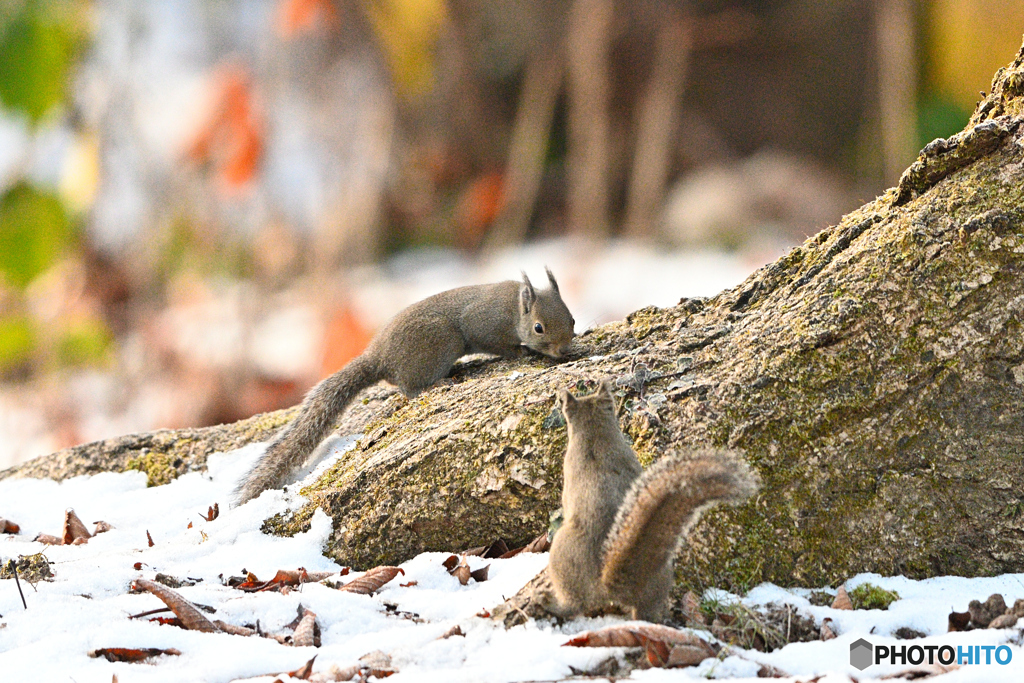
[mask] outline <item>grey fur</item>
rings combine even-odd
[[[700,450],[665,457],[643,473],[637,457],[619,428],[610,384],[604,382],[596,394],[577,399],[564,390],[558,394],[570,433],[564,464],[563,512],[565,520],[554,539],[548,567],[556,599],[555,613],[568,617],[614,607],[629,611],[632,617],[656,621],[662,617],[673,582],[672,563],[687,532],[703,510],[718,502],[740,502],[755,493],[758,480],[738,454],[726,451]]]
[[[413,397],[445,377],[459,357],[472,353],[487,353],[505,357],[518,356],[525,347],[555,358],[567,353],[574,334],[574,321],[555,286],[549,290],[535,291],[525,274],[523,283],[511,281],[457,288],[431,296],[402,310],[376,335],[362,354],[340,370],[315,386],[304,399],[299,415],[274,438],[264,455],[235,490],[240,504],[268,489],[280,487],[292,472],[297,471],[330,430],[337,418],[357,393],[380,380],[386,380],[396,385],[407,397]]]

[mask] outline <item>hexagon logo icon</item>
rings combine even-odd
[[[850,644],[850,664],[860,670],[864,670],[873,663],[873,646],[865,639],[862,638],[855,641]]]

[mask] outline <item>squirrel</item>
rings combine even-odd
[[[265,490],[282,486],[289,475],[298,470],[328,433],[338,416],[357,393],[383,379],[394,384],[410,399],[445,377],[459,357],[473,353],[486,353],[508,358],[520,355],[524,347],[556,359],[568,352],[576,323],[562,299],[554,275],[546,268],[550,289],[536,291],[524,271],[521,282],[513,281],[462,287],[438,293],[403,309],[375,335],[364,352],[337,372],[317,384],[305,397],[299,415],[272,440],[263,456],[235,489],[239,504],[245,503]]]
[[[664,457],[645,471],[619,428],[611,386],[606,380],[594,394],[578,399],[562,389],[557,398],[568,425],[568,443],[563,466],[564,483],[562,497],[564,521],[552,540],[548,569],[554,600],[548,611],[563,618],[615,608],[630,614],[631,618],[657,622],[662,618],[673,583],[673,563],[683,538],[703,510],[718,502],[741,502],[758,489],[758,478],[734,452],[704,449]]]

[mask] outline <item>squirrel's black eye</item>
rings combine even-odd
[[[534,327],[535,332],[539,334],[543,334],[544,330],[543,325],[539,322],[537,322]]]

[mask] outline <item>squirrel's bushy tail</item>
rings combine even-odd
[[[359,356],[348,363],[344,368],[318,383],[305,398],[298,416],[281,431],[269,445],[266,452],[235,490],[239,505],[254,498],[267,489],[280,488],[291,473],[297,471],[329,432],[338,416],[358,392],[380,380],[380,373],[374,362],[364,356]]]
[[[739,455],[728,451],[703,450],[664,458],[647,469],[636,481],[623,500],[616,518],[604,544],[601,582],[614,594],[629,593],[638,581],[673,561],[686,532],[704,509],[718,502],[741,502],[757,491],[758,479]]]

